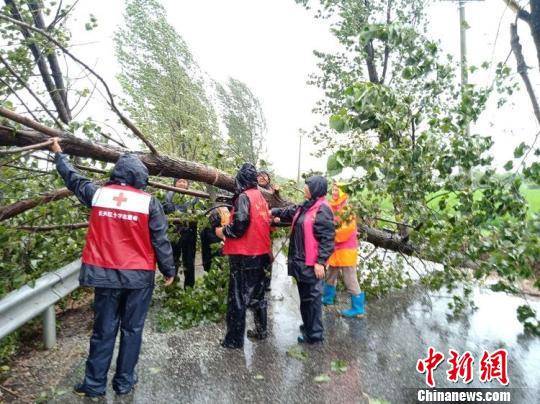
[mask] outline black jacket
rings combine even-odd
[[[238,238],[242,237],[249,227],[250,221],[250,202],[248,197],[244,191],[254,188],[257,188],[257,172],[254,166],[249,163],[245,163],[238,172],[235,179],[236,185],[236,192],[233,201],[234,212],[231,223],[223,227],[223,234],[228,238]]]
[[[192,210],[199,201],[199,198],[196,197],[185,202],[180,204],[176,204],[173,200],[174,196],[174,191],[169,191],[166,196],[165,202],[163,204],[163,209],[166,214],[172,213],[176,211],[183,213],[187,213],[191,208]],[[192,235],[192,237],[196,237],[197,227],[197,220],[187,221],[175,224],[176,230],[182,236]]]
[[[154,271],[140,270],[120,270],[112,268],[104,268],[88,264],[81,264],[80,284],[83,286],[113,288],[139,289],[153,285],[155,276]],[[164,276],[171,277],[175,275],[175,269],[171,246],[166,233],[168,225],[167,220],[161,205],[157,199],[152,196],[149,208],[149,227],[152,243],[160,270]],[[56,152],[55,159],[56,166],[66,185],[85,206],[91,208],[93,196],[99,187],[72,167],[66,156]],[[137,156],[132,154],[124,154],[118,160],[111,174],[110,183],[125,184],[141,189],[147,185],[148,177],[148,171]]]
[[[290,238],[288,260],[288,274],[295,277],[298,281],[307,282],[312,282],[316,281],[313,267],[305,264],[304,232],[303,227],[306,212],[315,203],[318,198],[327,195],[327,183],[325,177],[315,176],[309,178],[305,181],[310,190],[311,198],[300,205],[292,205],[285,208],[278,208],[272,209],[272,215],[281,219],[281,221],[291,223],[296,213],[300,211],[298,218],[291,232]],[[318,252],[317,263],[324,265],[327,261],[334,251],[335,227],[332,209],[325,205],[321,205],[315,216],[314,225],[314,236],[318,242]]]

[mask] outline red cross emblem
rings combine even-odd
[[[122,203],[127,201],[128,199],[124,196],[123,192],[120,192],[118,196],[113,197],[113,200],[116,201],[116,206],[119,207],[120,207]]]

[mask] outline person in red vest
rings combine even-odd
[[[137,382],[135,370],[141,346],[143,329],[154,286],[156,262],[165,279],[165,284],[170,285],[176,275],[171,245],[167,237],[167,219],[158,200],[142,190],[148,183],[148,170],[135,154],[123,154],[118,160],[112,171],[109,182],[101,188],[79,173],[72,167],[56,139],[50,148],[55,154],[55,164],[68,189],[72,191],[82,204],[91,208],[89,226],[81,261],[80,285],[94,288],[94,322],[83,382],[75,386],[75,392],[90,397],[104,396],[106,391],[107,375],[113,354],[117,333],[120,328],[120,343],[116,365],[116,372],[112,382],[114,391],[119,395],[128,394]]]
[[[233,198],[233,207],[230,224],[216,229],[216,235],[224,241],[223,254],[229,256],[230,269],[227,313],[226,320],[228,329],[221,346],[228,348],[242,348],[244,343],[244,337],[246,318],[246,311],[248,307],[253,310],[255,326],[255,330],[248,330],[247,336],[254,339],[262,340],[267,337],[267,302],[265,296],[265,269],[270,263],[271,246],[270,233],[270,219],[268,205],[257,185],[257,170],[251,163],[245,163],[240,169],[236,176],[236,192]]]
[[[314,343],[323,341],[322,306],[322,299],[323,281],[328,260],[334,250],[335,225],[332,210],[326,200],[328,186],[326,178],[319,176],[312,176],[306,180],[305,193],[305,201],[300,205],[294,205],[283,208],[277,208],[270,210],[275,222],[292,223],[288,259],[288,275],[295,277],[300,297],[300,310],[303,323],[300,327],[301,334],[298,338],[298,343]]]

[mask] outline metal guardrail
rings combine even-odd
[[[44,340],[45,347],[48,349],[54,346],[56,341],[55,303],[79,287],[79,283],[78,279],[81,265],[80,259],[73,262],[53,272],[49,272],[36,280],[33,287],[26,285],[17,290],[11,292],[0,300],[0,340],[39,314],[43,314]]]

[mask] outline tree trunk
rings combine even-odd
[[[20,130],[0,125],[0,145],[7,146],[18,146],[22,147],[47,141],[52,136],[61,136],[61,145],[64,153],[76,156],[114,163],[123,154],[121,150],[77,138],[63,133],[59,130],[50,128],[8,110],[0,107],[0,115],[29,127],[41,130]],[[161,155],[137,152],[136,153],[148,169],[150,174],[175,178],[183,178],[212,185],[230,192],[235,192],[235,182],[233,177],[215,168],[198,163]],[[363,234],[363,238],[377,247],[401,252],[411,256],[416,250],[408,243],[403,241],[398,235],[369,227],[361,224],[359,227]],[[292,204],[265,190],[261,190],[270,207],[280,207]],[[33,200],[36,207],[41,202]],[[11,218],[17,214],[11,214]]]
[[[530,0],[531,16],[529,24],[530,26],[532,36],[535,44],[537,55],[538,63],[538,67],[540,71],[540,0]]]
[[[45,204],[49,202],[59,200],[67,197],[73,194],[67,188],[63,188],[45,194],[39,197],[32,198],[21,200],[17,202],[10,205],[0,207],[0,221],[3,221],[18,215],[24,212],[40,205]]]
[[[61,98],[68,116],[69,120],[71,120],[71,113],[68,102],[67,93],[62,74],[54,48],[52,51],[47,53],[47,59],[51,68],[52,76],[56,86],[56,88]],[[28,4],[33,16],[35,26],[40,29],[47,31],[40,4],[37,0],[29,0]]]
[[[43,54],[32,38],[32,36],[27,28],[23,27],[19,27],[23,36],[28,42],[28,46],[34,58],[37,65],[45,87],[51,98],[61,121],[66,124],[71,120],[70,115],[65,106],[61,95],[52,80],[50,71]],[[13,0],[5,0],[5,3],[8,7],[13,18],[18,21],[24,21],[16,4]]]

